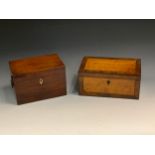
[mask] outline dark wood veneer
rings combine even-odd
[[[66,95],[66,83],[65,66],[57,54],[50,54],[52,55],[47,55],[28,58],[12,61],[9,62],[11,73],[11,83],[13,88],[14,86],[17,99],[17,103],[20,104],[26,103],[39,100],[46,99],[63,95]]]

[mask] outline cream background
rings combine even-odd
[[[143,60],[142,67],[142,75],[140,95],[140,100],[124,99],[111,98],[101,97],[93,97],[79,96],[74,88],[76,76],[74,76],[77,72],[82,54],[78,57],[79,56],[75,56],[74,61],[69,61],[70,58],[65,56],[65,51],[64,53],[60,53],[60,55],[65,62],[67,69],[67,75],[68,95],[61,97],[45,100],[18,106],[16,103],[15,95],[13,90],[10,85],[9,76],[9,70],[7,64],[7,56],[4,57],[3,62],[1,60],[1,68],[3,65],[3,72],[1,80],[0,95],[0,134],[155,134],[155,111],[154,82],[153,77],[146,77],[151,75],[144,74],[150,69],[154,66],[147,66]],[[96,53],[91,52],[92,55],[96,55]],[[18,57],[22,56],[20,53]],[[87,51],[85,54],[89,54]]]

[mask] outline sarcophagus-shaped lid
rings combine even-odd
[[[13,76],[17,76],[33,73],[40,72],[48,70],[57,68],[64,67],[64,64],[60,58],[57,54],[52,54],[48,55],[38,56],[32,57],[16,60],[14,60],[9,62],[10,68],[12,75]]]
[[[126,76],[139,77],[141,73],[141,61],[140,59],[132,58],[116,58],[98,57],[94,57],[88,56],[83,58],[79,71],[79,74],[95,74],[113,75],[118,76],[116,75],[122,76]]]

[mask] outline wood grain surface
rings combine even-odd
[[[16,60],[10,61],[9,63],[11,72],[13,76],[17,76],[22,75],[33,73],[39,72],[47,70],[54,69],[58,67],[59,68],[64,66],[64,64],[61,60],[57,54],[52,54],[50,55],[37,56],[33,57],[27,58]]]
[[[95,57],[84,57],[82,61],[81,65],[79,69],[78,79],[79,83],[79,95],[102,96],[118,97],[127,98],[133,98],[138,99],[139,97],[140,86],[141,74],[141,61],[140,59],[130,58],[115,58]]]
[[[96,58],[89,58],[91,59],[87,59],[86,66],[85,64],[84,70],[96,71],[113,72],[121,74],[121,73],[130,74],[132,75],[136,73],[136,60],[129,60],[117,59],[119,60],[115,59],[104,59],[100,58],[102,59]]]
[[[135,80],[119,79],[109,78],[105,78],[89,77],[84,77],[83,80],[83,87],[84,91],[89,92],[104,93],[111,94],[128,95],[134,95],[134,92]]]
[[[56,54],[52,55],[44,56],[22,59],[23,60],[12,61],[10,64],[11,73],[12,73],[11,77],[11,81],[12,85],[15,89],[15,91],[17,99],[17,103],[20,104],[26,103],[39,100],[46,99],[59,96],[66,95],[66,81],[65,66]]]

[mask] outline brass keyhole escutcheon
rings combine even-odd
[[[44,82],[44,81],[41,77],[39,80],[39,84],[42,86]]]
[[[109,81],[111,80],[107,80],[107,83],[109,86],[111,82]]]

